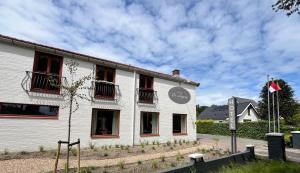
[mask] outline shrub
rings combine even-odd
[[[157,149],[153,146],[152,149],[155,150]]]
[[[77,156],[77,149],[75,148],[71,148],[71,150],[70,150],[73,156]]]
[[[151,166],[153,169],[157,169],[158,168],[158,164],[156,160],[153,160],[151,164]]]
[[[165,156],[163,155],[161,156],[160,157],[161,162],[165,162]]]
[[[168,146],[172,145],[171,144],[170,140],[169,142],[168,140],[166,144],[168,145],[166,146]]]
[[[176,155],[176,160],[180,160],[184,158],[182,154],[178,152]]]
[[[18,154],[25,155],[29,153],[25,151],[22,151]]]
[[[293,147],[292,146],[291,136],[293,135],[289,134],[284,134],[284,137],[285,145],[289,147]]]
[[[40,145],[39,148],[39,152],[44,152],[45,150],[44,151],[44,146]]]
[[[176,167],[176,163],[172,162],[170,164],[171,167]]]
[[[8,155],[9,153],[8,149],[4,149],[3,155],[4,153],[4,155]]]
[[[140,165],[142,164],[142,161],[140,160],[138,160],[137,164]]]
[[[104,153],[103,156],[106,157],[108,156],[108,153]]]
[[[91,141],[89,144],[89,147],[92,151],[95,147],[95,143],[94,145]]]
[[[123,161],[119,161],[117,164],[120,169],[124,169],[125,167],[125,162]]]
[[[265,139],[265,134],[268,133],[268,121],[259,121],[257,122],[248,122],[238,123],[237,135],[238,137],[242,137],[254,139]],[[209,134],[220,135],[230,136],[231,134],[229,128],[228,123],[215,123],[211,120],[197,120],[196,123],[197,129],[197,133]]]

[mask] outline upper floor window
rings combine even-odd
[[[57,87],[53,85],[51,85],[50,80],[56,81],[56,83],[60,83],[61,81],[62,66],[63,58],[60,56],[39,52],[35,52],[34,66],[33,67],[31,89],[33,91],[43,92],[52,93],[59,93],[60,89]]]
[[[153,77],[150,76],[140,75],[139,86],[139,102],[148,103],[153,103],[154,94],[153,85]]]
[[[114,86],[115,78],[115,69],[98,65],[97,65],[96,69],[96,73],[95,90],[95,97],[98,98],[112,98],[112,100],[115,96],[115,84]]]

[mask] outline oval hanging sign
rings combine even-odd
[[[189,92],[185,89],[181,87],[174,87],[170,89],[168,93],[170,99],[176,103],[181,104],[185,104],[189,102],[191,98],[191,96]]]

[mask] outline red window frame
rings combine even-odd
[[[102,68],[104,72],[103,77],[104,75],[104,79],[101,79],[101,81],[112,82],[113,84],[114,90],[115,90],[115,82],[116,70],[114,68],[102,66],[101,65],[97,65],[96,68],[96,72],[95,76],[96,80],[99,80],[99,74],[100,68]],[[110,96],[106,96],[97,94],[95,90],[94,94],[94,97],[100,99],[114,99],[116,94],[115,91],[114,91],[114,93]],[[109,71],[113,73],[113,81],[108,81],[108,73]],[[96,84],[95,82],[95,89],[96,89],[97,82]],[[109,85],[108,83],[107,85]]]
[[[152,90],[153,90],[153,78],[152,76],[148,76],[140,74],[139,88],[141,89]],[[145,80],[144,86],[142,83],[141,83],[142,79]],[[150,86],[148,85],[150,82]]]
[[[46,106],[57,107],[58,109],[57,114],[53,115],[38,115],[22,114],[1,114],[0,112],[0,118],[5,118],[22,119],[48,119],[57,120],[59,115],[59,106],[51,105],[44,105],[21,103],[16,103],[4,102],[0,102],[0,110],[3,103],[4,104],[10,104],[23,105],[27,105],[42,106]]]
[[[111,134],[99,135],[93,134],[93,118],[91,118],[91,133],[90,135],[92,139],[103,138],[119,138],[120,126],[120,110],[107,109],[103,109],[93,108],[92,111],[92,117],[94,113],[94,111],[100,110],[107,111],[114,111],[118,112],[118,117],[117,115],[118,121],[118,129],[116,134],[113,134],[109,135]]]
[[[32,79],[31,83],[34,83],[34,77],[33,77],[35,73],[42,73],[46,75],[51,75],[50,71],[51,69],[52,60],[55,58],[56,59],[60,59],[60,64],[58,78],[59,76],[59,82],[61,82],[62,74],[63,61],[63,57],[61,56],[51,54],[37,51],[35,51],[34,59],[33,70]],[[60,92],[60,88],[54,90],[54,89],[45,88],[47,89],[38,88],[35,88],[33,84],[31,84],[31,91],[34,92],[48,93],[53,94],[59,94]],[[41,56],[42,55],[43,55],[47,57],[47,70],[43,72],[39,71],[38,70],[38,65],[39,59]]]
[[[143,137],[149,137],[156,136],[160,136],[159,132],[159,128],[160,122],[159,124],[160,116],[159,112],[149,112],[141,111],[140,122],[140,136]],[[144,113],[148,113],[151,114],[149,113],[153,114],[151,115],[156,114],[157,118],[157,133],[153,134],[142,133],[142,122],[143,124],[142,119],[142,117]]]

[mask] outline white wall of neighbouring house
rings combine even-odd
[[[78,100],[80,108],[72,115],[72,128],[71,139],[74,141],[80,138],[82,147],[88,147],[89,143],[91,142],[97,145],[114,145],[119,144],[128,145],[132,145],[133,140],[133,130],[134,132],[134,144],[138,144],[142,141],[148,141],[157,140],[161,142],[177,139],[196,140],[196,128],[194,123],[196,120],[196,99],[195,86],[158,78],[154,78],[154,88],[157,92],[158,98],[158,103],[154,105],[145,105],[137,104],[135,116],[134,117],[134,109],[133,102],[135,94],[134,79],[134,74],[133,72],[116,69],[115,85],[119,85],[121,96],[119,102],[105,101],[97,101],[93,102],[85,100]],[[47,149],[53,149],[57,147],[57,140],[67,140],[68,108],[61,108],[65,101],[62,97],[58,97],[50,94],[31,93],[27,94],[20,85],[25,76],[25,71],[32,71],[33,67],[35,50],[2,43],[0,44],[0,102],[48,105],[60,106],[58,119],[39,119],[17,118],[0,118],[0,151],[7,149],[10,151],[37,151],[39,146],[43,146]],[[92,108],[111,109],[120,110],[120,115],[119,138],[91,138]],[[140,137],[140,111],[159,112],[159,136],[151,137]],[[172,113],[183,114],[187,114],[187,135],[175,136],[172,133]],[[175,86],[180,86],[188,90],[191,95],[191,100],[186,104],[178,104],[173,102],[168,96],[168,90]],[[83,60],[76,59],[79,64],[77,77],[90,74],[95,65],[94,63]],[[64,57],[63,62],[63,71],[62,76],[68,77],[67,69],[65,64],[69,57]],[[137,75],[137,87],[139,82],[138,81],[139,75]],[[81,91],[84,93],[88,95],[88,91]],[[132,124],[135,117],[135,125]],[[87,85],[92,83],[88,80]]]
[[[255,108],[250,108],[250,113],[248,116],[248,111],[247,109],[243,112],[242,113],[238,118],[238,122],[243,122],[248,120],[249,122],[249,120],[253,121],[257,121],[259,120],[257,112],[253,109]]]

